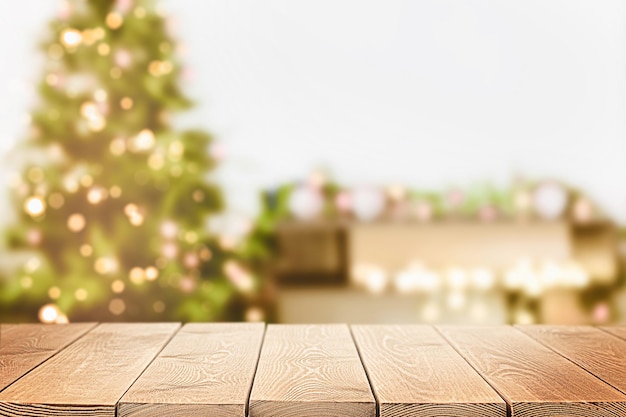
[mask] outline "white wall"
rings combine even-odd
[[[166,0],[163,6],[177,17],[178,33],[189,51],[185,58],[196,75],[188,90],[200,105],[180,123],[200,125],[213,131],[229,147],[229,157],[218,174],[233,206],[254,212],[258,188],[303,177],[316,166],[328,166],[342,183],[399,182],[419,187],[462,185],[491,178],[505,184],[515,173],[534,178],[548,176],[559,178],[586,189],[608,212],[626,224],[626,2],[618,0],[419,0],[415,1],[269,0]],[[0,46],[4,57],[0,62],[0,150],[5,150],[23,129],[19,121],[27,108],[28,76],[36,75],[35,36],[55,12],[54,2],[40,0],[0,1]]]

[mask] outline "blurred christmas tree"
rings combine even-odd
[[[206,177],[216,164],[211,152],[211,136],[201,131],[175,132],[170,126],[170,115],[191,105],[177,84],[182,72],[175,56],[176,46],[168,33],[167,21],[150,0],[69,0],[65,4],[58,19],[51,22],[48,40],[42,45],[46,54],[45,74],[39,86],[40,102],[32,115],[31,128],[18,153],[30,157],[12,183],[19,219],[8,232],[8,246],[18,254],[26,254],[21,268],[0,282],[0,312],[7,320],[38,318],[46,322],[92,319],[103,320],[191,320],[240,319],[259,282],[239,263],[229,245],[207,232],[207,220],[222,209],[221,190]],[[261,318],[259,310],[253,310],[252,317]]]

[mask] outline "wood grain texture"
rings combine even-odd
[[[520,330],[586,370],[626,394],[626,340],[623,340],[590,326],[515,326]]]
[[[311,417],[348,416],[371,417],[376,416],[376,404],[347,325],[335,324],[333,325],[270,325],[267,329],[251,394],[249,412],[250,417],[267,417],[271,416],[290,417]]]
[[[120,324],[101,324],[87,334],[29,373],[0,393],[0,416],[91,416],[115,417],[117,402],[177,330],[181,326],[177,323]]]
[[[77,339],[94,327],[97,323],[82,323],[80,324],[26,324],[14,325],[0,324],[0,391],[40,364]]]
[[[510,404],[512,417],[551,417],[555,416],[606,417],[626,416],[626,396],[548,348],[512,327],[508,326],[459,327],[445,326],[438,326],[439,330],[447,339],[485,379]]]
[[[506,416],[506,403],[432,327],[416,325],[352,325],[351,329],[378,404],[380,417],[445,416],[469,417],[484,416]]]
[[[187,416],[198,415],[218,417],[245,416],[248,397],[255,371],[265,327],[262,323],[194,323],[185,325],[168,344],[130,389],[121,399],[118,408],[119,417],[162,416]]]
[[[619,326],[603,326],[599,328],[604,331],[622,339],[626,340],[626,325],[623,325]]]

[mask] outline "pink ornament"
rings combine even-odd
[[[609,306],[605,303],[599,303],[594,307],[592,315],[594,323],[600,324],[608,322],[610,315],[610,310]]]
[[[180,287],[183,292],[188,293],[192,292],[195,288],[196,284],[195,280],[190,277],[183,277],[180,282]]]
[[[133,0],[116,0],[116,3],[115,8],[119,11],[123,13],[126,13],[132,8],[133,4]]]
[[[422,200],[417,202],[414,206],[413,212],[415,216],[419,221],[423,222],[427,222],[432,219],[433,211],[432,205],[427,201]]]
[[[498,214],[496,208],[490,205],[489,205],[482,207],[479,211],[479,217],[481,221],[485,222],[489,222],[493,221],[497,218]]]
[[[186,267],[190,269],[192,269],[197,268],[199,264],[199,260],[198,256],[194,253],[186,253],[184,257],[183,262]]]
[[[335,204],[337,208],[340,212],[349,212],[352,206],[352,199],[350,193],[345,191],[341,191],[336,195],[335,200]]]
[[[42,234],[40,230],[38,229],[29,229],[26,235],[26,239],[30,246],[36,246],[40,244],[42,240]]]
[[[115,64],[121,68],[127,68],[131,65],[132,61],[132,56],[130,52],[128,50],[124,49],[119,49],[115,51],[114,56],[114,60]]]

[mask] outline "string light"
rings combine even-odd
[[[82,244],[79,250],[80,254],[84,257],[88,257],[92,255],[93,251],[93,249],[91,245],[87,244]]]
[[[32,217],[38,217],[44,214],[46,209],[46,203],[40,196],[34,196],[27,199],[24,204],[24,211]]]
[[[108,96],[107,92],[103,89],[97,89],[94,93],[93,95],[95,100],[98,102],[104,102],[106,101]]]
[[[126,148],[126,144],[123,138],[114,138],[111,142],[109,146],[109,150],[113,155],[117,156],[121,155],[125,152]]]
[[[155,60],[150,62],[148,69],[151,75],[158,77],[168,74],[173,70],[173,66],[171,62],[166,60],[162,61]]]
[[[98,53],[102,56],[106,56],[109,55],[110,51],[110,46],[106,43],[100,43],[97,48]]]
[[[176,161],[180,159],[182,156],[184,152],[184,146],[181,142],[177,140],[178,141],[174,141],[169,145],[168,150],[168,152],[171,158],[171,159]]]
[[[74,293],[76,300],[81,301],[85,301],[88,297],[88,292],[83,288],[79,288]]]
[[[75,29],[66,29],[62,31],[60,38],[61,43],[68,48],[74,48],[78,46],[82,41],[82,36],[81,32]]]
[[[128,218],[130,223],[135,226],[140,226],[144,220],[144,216],[142,215],[138,206],[134,204],[130,203],[124,207],[124,212]]]
[[[245,315],[245,320],[248,322],[258,322],[263,321],[265,316],[263,310],[257,307],[251,307],[246,310]]]
[[[159,272],[157,268],[153,266],[150,266],[145,269],[145,278],[149,281],[153,281],[157,279],[159,274]]]
[[[116,315],[120,315],[123,314],[126,309],[126,305],[124,301],[119,298],[115,298],[110,301],[109,306],[109,310],[112,314]]]
[[[118,264],[116,260],[110,257],[101,257],[96,259],[94,263],[94,268],[97,273],[103,275],[111,274],[117,272],[118,268]]]
[[[125,110],[128,110],[132,108],[133,104],[133,100],[129,97],[125,97],[120,100],[120,107]]]
[[[93,187],[95,188],[91,188],[87,194],[87,199],[89,203],[94,205],[98,204],[107,198],[107,190],[99,187]]]
[[[129,272],[129,277],[130,281],[136,285],[140,285],[144,282],[145,274],[144,270],[142,268],[138,267],[133,267]]]
[[[163,168],[165,161],[162,155],[160,154],[156,154],[156,153],[149,156],[148,161],[148,166],[153,170],[158,170],[162,168]]]
[[[58,299],[61,295],[61,291],[59,287],[54,286],[49,288],[48,293],[49,298],[53,299],[54,300]]]
[[[26,289],[31,288],[33,283],[33,279],[29,276],[23,276],[20,281],[20,285],[24,288]]]
[[[112,281],[111,288],[113,292],[118,294],[121,293],[125,290],[125,285],[123,281],[119,280]]]
[[[90,187],[93,183],[93,178],[91,175],[87,174],[86,174],[82,176],[80,180],[80,184],[85,187]]]
[[[54,323],[59,316],[60,312],[58,308],[55,304],[47,304],[42,306],[39,311],[38,316],[41,322],[46,323]]]
[[[131,143],[132,147],[131,150],[135,152],[141,152],[150,150],[155,144],[155,139],[154,134],[151,130],[147,129],[143,129],[135,136],[131,139]]]
[[[122,191],[120,187],[118,186],[112,186],[109,191],[110,196],[113,198],[119,198],[121,195]]]
[[[74,213],[68,217],[67,223],[67,227],[68,227],[70,231],[77,233],[84,229],[84,228],[86,224],[86,220],[84,216],[82,214],[78,213]]]
[[[118,12],[116,11],[112,11],[107,15],[105,20],[106,24],[110,29],[115,30],[119,28],[123,23],[123,19],[122,15]]]

